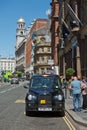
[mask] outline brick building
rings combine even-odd
[[[87,77],[87,61],[86,52],[87,44],[86,46],[87,39],[86,35],[87,33],[86,28],[87,30],[87,17],[86,19],[87,13],[87,4],[86,0],[66,0],[68,1],[63,0],[59,2],[60,6],[59,13],[59,22],[60,26],[59,31],[59,43],[60,43],[58,47],[59,47],[59,61],[60,75],[66,76],[65,75],[65,70],[68,68],[74,68],[75,70],[75,74],[78,75],[86,75]]]
[[[25,66],[26,70],[25,69],[26,74],[28,71],[30,74],[33,73],[34,69],[34,65],[33,61],[34,63],[33,59],[34,61],[33,56],[34,58],[33,54],[34,56],[33,50],[33,46],[34,44],[32,38],[33,40],[33,37],[37,34],[35,32],[41,28],[48,26],[47,25],[47,19],[37,19],[34,21],[33,22],[30,27],[29,32],[28,39],[26,43],[26,57],[25,55],[26,59],[25,57],[26,61],[26,68]]]
[[[51,12],[51,29],[50,27],[51,34],[51,38],[52,52],[52,58],[54,61],[54,65],[56,69],[57,73],[59,73],[58,66],[58,55],[59,55],[57,50],[58,42],[59,44],[58,30],[59,23],[58,19],[59,13],[59,0],[52,0],[52,2],[50,3],[52,11]]]

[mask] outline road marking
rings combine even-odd
[[[0,91],[0,94],[2,94],[12,90],[17,88],[21,86],[14,86],[11,88],[5,89],[7,90]]]
[[[16,103],[25,103],[25,100],[23,99],[19,99],[14,102]]]
[[[0,94],[7,92],[4,90],[5,91],[1,91]]]
[[[77,130],[75,128],[66,116],[64,117],[63,118],[65,122],[69,128],[71,130]]]

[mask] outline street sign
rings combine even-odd
[[[48,59],[48,65],[54,65],[54,60],[50,59],[49,61]]]

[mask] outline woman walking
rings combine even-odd
[[[87,83],[85,79],[86,79],[85,76],[82,78],[82,94],[83,100],[82,109],[87,109]]]

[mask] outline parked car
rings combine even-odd
[[[34,112],[57,112],[61,113],[61,116],[64,116],[65,114],[65,101],[64,94],[62,90],[62,86],[61,84],[60,77],[58,75],[52,74],[46,74],[42,75],[38,74],[39,75],[33,75],[30,80],[29,87],[28,91],[25,98],[25,106],[26,116],[27,116],[33,113]]]
[[[10,84],[19,84],[19,82],[18,78],[12,78],[10,82],[12,83]]]
[[[21,77],[20,76],[19,81],[23,82],[24,80],[25,82],[25,78]]]

